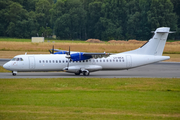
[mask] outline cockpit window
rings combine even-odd
[[[11,61],[23,61],[23,59],[21,58],[15,58],[11,59]]]
[[[16,58],[12,58],[14,59],[11,59],[11,61],[16,61]]]
[[[20,61],[23,61],[22,57],[21,59],[20,57]]]

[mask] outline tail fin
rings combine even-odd
[[[151,55],[162,56],[163,51],[165,46],[166,41],[169,33],[171,33],[169,30],[171,29],[168,27],[160,27],[162,28],[157,28],[155,32],[154,31],[154,36],[146,43],[141,47],[137,49],[132,51],[125,52],[123,53],[130,54],[140,54]]]

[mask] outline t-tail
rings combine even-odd
[[[126,52],[123,53],[127,54],[138,54],[147,55],[162,56],[166,41],[167,41],[167,38],[169,33],[174,33],[172,32],[171,32],[169,27],[159,27],[161,28],[157,28],[155,32],[154,30],[154,36],[147,42],[142,46],[139,48],[138,49]]]

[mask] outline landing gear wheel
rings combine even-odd
[[[80,75],[81,71],[77,71],[79,72],[75,73],[75,75]]]
[[[80,73],[75,73],[75,75],[80,75]]]
[[[12,73],[13,76],[16,76],[16,73]]]
[[[83,74],[85,76],[89,76],[89,72],[88,71],[84,71]]]
[[[17,72],[18,71],[12,71],[12,75],[15,76],[16,76]]]

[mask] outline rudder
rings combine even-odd
[[[160,27],[162,28],[157,28],[155,32],[154,31],[154,36],[146,43],[141,47],[137,49],[132,51],[125,52],[123,53],[130,54],[140,54],[151,55],[162,56],[162,55],[165,45],[168,35],[170,32],[169,30],[171,29],[168,27]]]

